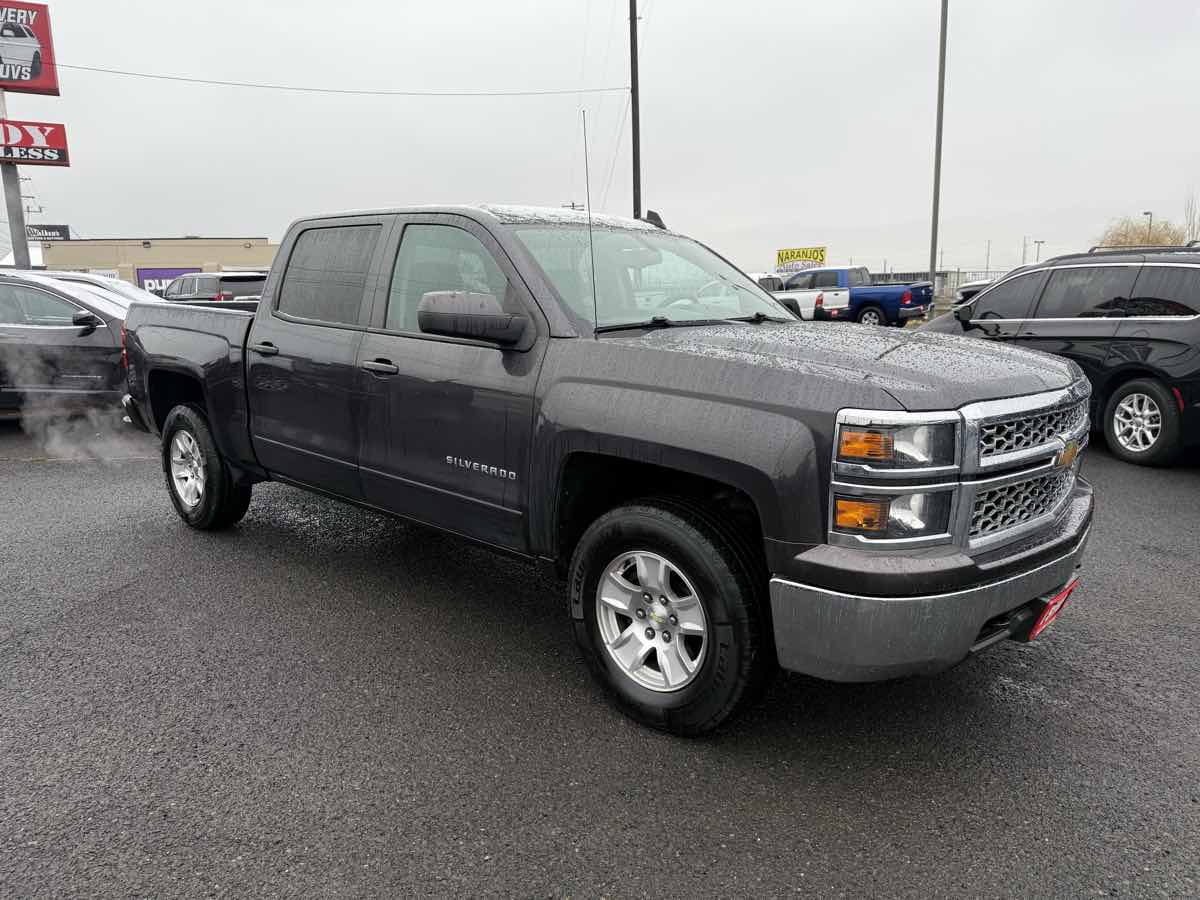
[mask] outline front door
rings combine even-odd
[[[281,277],[263,298],[248,339],[247,369],[251,435],[257,460],[274,475],[351,499],[361,498],[358,464],[362,401],[357,356],[375,291],[378,257],[386,242],[391,217],[354,217],[299,228],[279,252],[288,261]]]
[[[542,330],[540,314],[508,258],[482,226],[458,215],[405,216],[389,248],[386,285],[378,294],[370,328],[358,352],[365,393],[365,428],[360,466],[366,500],[393,512],[512,549],[527,549],[526,518],[534,390],[544,341],[535,333],[516,348],[421,333],[416,308],[426,292],[464,291],[493,294],[504,306],[532,317],[531,329]]]
[[[977,295],[969,307],[969,320],[963,324],[964,334],[1000,341],[1010,341],[1015,339],[1038,298],[1046,279],[1046,272],[1042,270],[1021,274],[1004,280]]]
[[[1022,324],[1016,341],[1019,345],[1069,358],[1079,365],[1094,386],[1099,384],[1119,326],[1131,293],[1138,267],[1135,263],[1057,267],[1050,274],[1033,315]]]
[[[49,291],[19,283],[0,281],[0,382],[0,405],[7,407],[43,405],[48,408],[61,401],[79,400],[81,395],[113,390],[119,355],[116,339],[108,327],[85,328],[72,324],[73,315],[84,309]]]

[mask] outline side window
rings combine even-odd
[[[195,292],[205,295],[216,295],[217,291],[217,278],[214,276],[198,277]]]
[[[381,233],[380,224],[309,228],[300,234],[292,250],[279,293],[277,311],[292,316],[336,324],[358,324],[372,258]]]
[[[32,39],[36,40],[36,36],[30,27],[26,25],[20,25],[19,27],[23,33],[26,38]]]
[[[814,274],[813,287],[818,289],[823,288],[836,288],[838,285],[838,271],[821,271]]]
[[[1045,281],[1046,272],[1033,272],[1020,275],[978,294],[971,316],[972,320],[1003,319],[1023,319],[1027,317]]]
[[[1123,307],[1128,302],[1137,270],[1135,266],[1060,268],[1051,273],[1037,310],[1037,318],[1049,318],[1102,317],[1112,310]]]
[[[856,268],[848,270],[848,287],[861,286],[869,286],[871,282],[869,274],[866,268]]]
[[[183,278],[177,278],[168,284],[163,296],[169,298],[179,297],[182,291]]]
[[[786,283],[785,290],[807,290],[812,287],[813,273],[801,273],[790,277]]]
[[[14,286],[10,284],[0,284],[0,325],[22,325],[27,324],[23,308],[17,299]]]
[[[475,236],[456,226],[412,224],[405,227],[391,278],[385,323],[387,330],[418,332],[417,309],[424,294],[432,292],[455,291],[491,294],[502,304],[507,306],[508,281],[491,254]]]
[[[1191,316],[1200,314],[1200,269],[1192,268],[1155,266],[1144,266],[1140,272],[1125,308],[1128,316]]]
[[[12,289],[17,299],[23,307],[28,324],[54,326],[70,325],[78,307],[54,295],[35,289],[15,285]]]
[[[196,279],[193,277],[187,277],[180,280],[179,295],[190,295],[195,293],[195,283]]]

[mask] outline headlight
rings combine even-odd
[[[949,530],[952,490],[856,496],[834,493],[833,528],[835,532],[886,540],[927,537],[946,534]]]
[[[836,461],[889,469],[922,468],[954,465],[956,460],[956,427],[953,421],[904,425],[863,425],[843,424],[839,427],[836,454]]]

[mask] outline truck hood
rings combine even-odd
[[[973,338],[873,326],[815,323],[760,324],[731,324],[660,329],[618,339],[645,349],[692,354],[719,360],[847,382],[860,380],[886,391],[904,408],[914,411],[952,409],[975,401],[1026,395],[1069,386],[1082,376],[1076,364],[1053,356]]]

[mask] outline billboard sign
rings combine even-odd
[[[792,272],[810,268],[824,266],[826,262],[826,246],[816,246],[814,247],[805,247],[781,249],[777,250],[776,272]]]
[[[6,91],[58,95],[59,91],[48,8],[45,4],[0,1],[0,88]]]
[[[178,276],[202,271],[200,267],[175,267],[171,268],[137,268],[137,284],[144,289],[153,293],[160,293]]]
[[[69,166],[69,159],[65,128],[63,124],[19,121],[0,118],[0,161],[25,165]]]
[[[65,241],[70,240],[70,230],[68,225],[34,224],[26,224],[27,239],[39,241]]]

